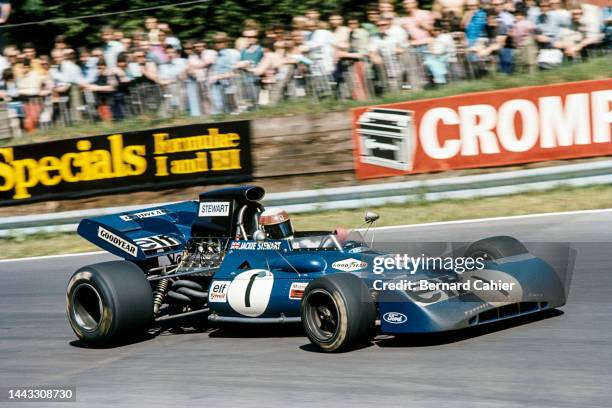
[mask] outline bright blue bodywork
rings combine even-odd
[[[372,289],[376,280],[386,280],[455,279],[459,276],[452,270],[427,271],[418,270],[412,275],[373,274],[374,258],[383,254],[369,249],[364,242],[348,241],[339,246],[326,245],[324,249],[314,246],[304,249],[294,248],[294,242],[287,240],[273,241],[233,240],[228,236],[226,252],[222,262],[212,276],[208,290],[211,320],[238,319],[255,323],[294,321],[300,318],[300,299],[307,283],[325,274],[352,273],[361,278]],[[486,269],[496,276],[504,276],[519,283],[521,296],[510,303],[485,301],[473,293],[422,293],[418,298],[404,290],[372,290],[377,306],[382,333],[415,333],[434,332],[464,328],[560,306],[565,303],[565,291],[554,270],[544,261],[532,256],[524,256],[501,263],[489,262]],[[77,229],[80,235],[116,256],[139,263],[183,252],[192,236],[192,226],[198,218],[198,201],[188,201],[140,210],[83,220]]]

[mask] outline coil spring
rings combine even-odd
[[[168,288],[170,282],[169,279],[164,279],[160,280],[157,286],[154,297],[154,313],[158,313],[164,297]]]

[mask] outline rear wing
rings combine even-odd
[[[191,236],[191,227],[198,213],[198,201],[186,201],[178,203],[85,219],[80,222],[77,232],[84,238],[103,249],[117,256],[130,260],[137,260],[141,261],[151,258],[182,252]]]

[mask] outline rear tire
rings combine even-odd
[[[124,261],[112,261],[85,266],[78,270],[70,279],[67,290],[67,312],[70,325],[77,336],[83,341],[91,345],[101,346],[124,342],[135,337],[143,335],[153,322],[153,295],[151,287],[142,270],[132,262]]]
[[[376,315],[376,308],[368,289],[361,279],[354,275],[347,273],[339,273],[319,278],[311,282],[305,290],[301,305],[301,317],[305,332],[313,345],[326,352],[346,351],[371,340],[374,334]]]
[[[482,257],[486,260],[495,260],[507,257],[528,253],[527,249],[521,242],[514,238],[509,236],[496,236],[484,239],[472,243],[465,252],[465,256],[475,258]]]

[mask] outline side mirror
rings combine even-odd
[[[260,230],[256,230],[253,234],[253,240],[254,240],[258,242],[262,242],[266,240],[266,235],[264,231]]]
[[[364,219],[366,223],[372,223],[379,219],[379,217],[380,217],[378,213],[371,211],[366,211],[365,216],[364,214]]]

